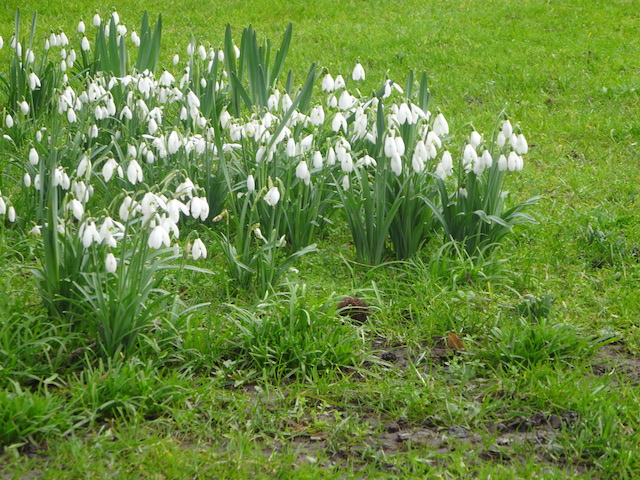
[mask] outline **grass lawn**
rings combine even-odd
[[[209,256],[196,265],[210,272],[169,270],[153,288],[174,292],[184,307],[207,304],[177,316],[165,296],[138,331],[132,354],[100,355],[90,332],[74,328],[69,317],[52,315],[41,297],[33,270],[43,263],[43,241],[26,233],[35,225],[19,213],[38,200],[26,192],[14,165],[26,161],[35,142],[35,127],[25,127],[21,143],[0,139],[0,195],[11,195],[21,218],[15,225],[0,214],[0,430],[0,478],[76,478],[636,478],[640,469],[640,148],[640,10],[635,0],[501,1],[495,0],[421,1],[214,2],[126,0],[116,7],[129,32],[138,28],[145,9],[152,24],[162,14],[162,41],[158,65],[181,78],[191,38],[208,48],[224,48],[226,26],[230,23],[236,43],[246,25],[278,45],[289,22],[294,26],[282,81],[292,68],[294,85],[302,85],[313,61],[317,63],[314,95],[321,96],[320,81],[326,71],[349,79],[355,63],[362,63],[367,77],[358,87],[364,95],[379,89],[387,77],[404,86],[409,71],[428,73],[432,113],[446,115],[457,150],[474,129],[489,137],[503,109],[527,137],[529,149],[522,172],[504,177],[510,206],[541,195],[537,204],[526,210],[537,222],[518,226],[484,257],[445,250],[441,230],[412,258],[394,261],[388,241],[383,264],[373,267],[359,260],[342,210],[316,234],[317,250],[300,257],[286,276],[296,284],[277,286],[278,295],[262,295],[258,288],[238,288],[218,243],[224,224],[187,223],[207,245]],[[107,19],[114,7],[103,2],[5,1],[0,13],[0,75],[9,78],[15,9],[21,8],[21,35],[26,35],[34,11],[38,12],[34,51],[40,56],[44,39],[61,30],[78,43],[77,23],[83,19],[89,32],[95,12]],[[335,308],[344,296],[362,298],[368,304],[366,318],[335,317]],[[10,107],[8,89],[0,84],[0,112],[4,118]],[[17,132],[4,121],[2,135]],[[185,234],[179,238],[182,246],[194,241]],[[162,297],[155,289],[148,298]]]

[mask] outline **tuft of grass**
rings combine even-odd
[[[52,438],[63,434],[71,425],[72,418],[64,410],[64,399],[45,392],[30,392],[22,389],[15,382],[12,387],[5,390],[0,390],[0,447],[16,447],[28,441],[36,444],[44,438]]]
[[[276,382],[288,378],[311,381],[326,372],[347,371],[359,367],[366,356],[365,345],[355,326],[345,323],[337,311],[338,301],[333,299],[319,301],[307,294],[305,286],[292,284],[287,292],[268,296],[255,307],[248,309],[232,305],[228,318],[237,329],[236,335],[230,339],[230,363],[236,368],[243,368]]]

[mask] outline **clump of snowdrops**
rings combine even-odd
[[[502,185],[506,173],[521,171],[528,148],[524,135],[502,113],[494,133],[488,138],[473,130],[460,150],[450,147],[453,137],[443,113],[431,113],[426,74],[417,79],[411,74],[404,85],[388,79],[371,95],[360,91],[366,73],[359,62],[347,78],[311,66],[302,85],[293,86],[291,71],[283,82],[284,64],[292,33],[289,25],[276,52],[250,28],[244,30],[239,49],[228,27],[221,47],[190,39],[184,55],[175,54],[172,65],[158,66],[162,22],[160,16],[152,28],[145,12],[139,31],[127,29],[115,12],[104,20],[97,14],[88,25],[81,21],[73,35],[52,31],[36,53],[35,16],[27,39],[21,38],[19,15],[8,47],[12,49],[10,71],[2,89],[3,155],[8,159],[0,192],[0,215],[42,240],[36,276],[42,298],[51,313],[98,337],[105,356],[132,351],[138,334],[168,311],[177,312],[181,307],[174,293],[161,289],[163,274],[169,269],[198,268],[185,260],[201,261],[215,248],[225,258],[230,281],[238,288],[255,288],[260,295],[275,289],[298,257],[315,251],[314,240],[328,224],[345,221],[353,239],[356,260],[375,266],[391,256],[402,259],[415,255],[427,241],[438,236],[460,243],[470,254],[495,245],[517,224],[533,220],[521,211],[536,199],[507,209]],[[210,231],[217,242],[206,246],[199,235]]]

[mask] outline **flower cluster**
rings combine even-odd
[[[92,18],[97,40],[92,44],[87,24],[79,22],[76,36],[55,32],[46,37],[42,60],[13,37],[10,43],[24,85],[12,87],[8,109],[4,114],[5,138],[22,160],[19,174],[28,193],[24,212],[51,212],[57,216],[55,231],[64,238],[76,237],[84,250],[97,252],[107,273],[119,273],[127,256],[120,251],[141,238],[151,251],[180,245],[186,237],[194,236],[187,249],[195,261],[207,257],[207,246],[199,239],[201,223],[218,228],[212,220],[225,217],[230,228],[224,236],[230,257],[253,259],[247,249],[285,248],[293,255],[311,245],[317,231],[329,222],[335,211],[344,210],[359,260],[377,264],[387,257],[389,244],[398,258],[413,256],[442,226],[446,237],[465,242],[468,236],[489,235],[483,225],[479,234],[477,222],[510,227],[514,224],[503,213],[502,175],[522,170],[529,145],[520,130],[504,117],[498,132],[487,138],[474,129],[459,152],[449,144],[454,136],[443,113],[431,113],[426,78],[404,90],[395,81],[385,80],[376,94],[367,97],[357,88],[367,75],[359,61],[350,76],[317,74],[313,66],[303,87],[283,89],[277,81],[288,40],[271,66],[263,51],[246,39],[237,48],[228,29],[223,49],[190,41],[184,65],[176,54],[169,69],[156,68],[158,43],[149,31],[129,31],[115,12],[107,19]],[[15,222],[17,212],[8,198],[0,195],[0,214]],[[24,218],[33,233],[41,232],[53,218]],[[132,47],[138,53],[135,65],[118,56]],[[49,104],[38,104],[44,91],[51,92]],[[313,86],[320,83],[321,98],[313,99]],[[105,46],[110,42],[120,46],[117,53]],[[255,80],[267,70],[274,74]]]

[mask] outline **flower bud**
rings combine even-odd
[[[363,66],[359,63],[357,63],[352,73],[352,77],[354,81],[366,80],[365,79],[365,72]]]

